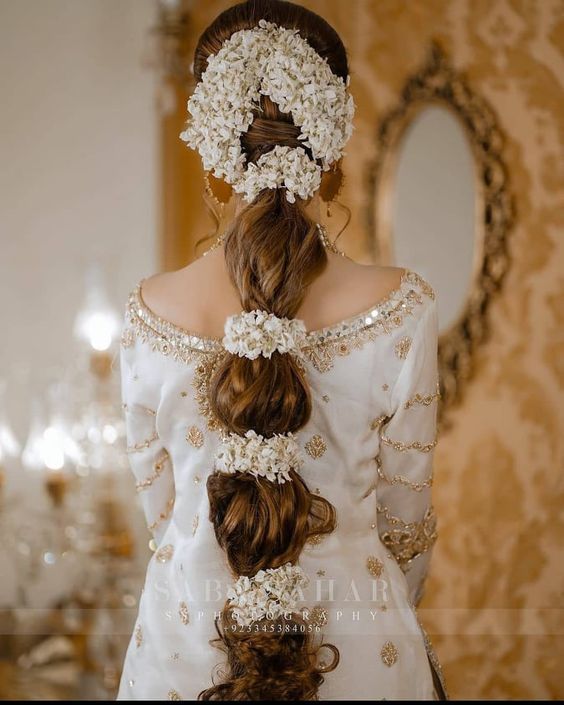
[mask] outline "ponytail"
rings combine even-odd
[[[215,470],[207,481],[211,520],[219,544],[224,551],[233,574],[252,577],[259,571],[297,563],[307,539],[332,532],[337,522],[334,507],[324,498],[312,493],[296,469],[290,469],[290,481],[281,484],[245,473],[227,474]],[[302,302],[309,284],[326,266],[327,256],[315,225],[304,212],[300,203],[289,204],[283,190],[264,190],[234,221],[224,243],[227,268],[245,311],[259,309],[286,318],[294,317]],[[299,615],[276,619],[268,630],[239,631],[228,601],[217,624],[218,638],[215,644],[226,651],[228,668],[221,681],[199,694],[202,700],[306,700],[314,698],[328,668],[316,665],[320,641]],[[242,435],[251,429],[264,436],[295,432],[306,424],[311,414],[311,396],[302,365],[293,355],[274,352],[270,358],[260,357],[254,360],[227,354],[213,376],[210,387],[210,407],[226,431]],[[333,645],[323,645],[334,651],[333,669],[338,661],[338,652]]]

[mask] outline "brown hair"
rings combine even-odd
[[[279,484],[246,474],[211,473],[207,483],[211,522],[234,576],[255,574],[260,570],[297,562],[307,540],[333,531],[336,524],[335,508],[324,498],[311,492],[302,477],[293,469],[290,482]],[[288,319],[295,316],[312,281],[327,265],[327,256],[315,224],[305,213],[301,199],[289,204],[284,189],[265,190],[233,220],[225,236],[224,251],[227,268],[244,310],[262,309]],[[276,621],[273,630],[237,630],[228,602],[215,626],[220,637],[213,642],[227,653],[227,667],[219,681],[200,693],[199,700],[315,700],[325,672],[336,667],[339,653],[333,645],[320,643],[298,614]],[[242,434],[251,429],[265,436],[296,431],[305,425],[311,416],[311,396],[302,365],[291,355],[274,352],[271,358],[248,359],[226,354],[212,378],[209,393],[210,407],[226,431]],[[235,31],[254,28],[263,19],[289,29],[295,29],[328,63],[333,72],[345,80],[348,74],[346,51],[336,31],[318,15],[298,5],[278,0],[254,0],[233,6],[220,14],[201,36],[195,52],[194,69],[196,80],[200,81],[208,60]],[[302,146],[299,128],[265,95],[250,127],[241,140],[247,162],[253,162],[277,145]],[[335,657],[329,666],[317,666],[317,653],[322,646],[330,649]]]

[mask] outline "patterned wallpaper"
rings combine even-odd
[[[341,33],[350,53],[353,91],[358,105],[357,125],[345,162],[346,184],[340,199],[352,209],[353,218],[341,241],[349,255],[367,261],[364,210],[367,201],[366,164],[374,154],[377,119],[395,104],[406,77],[422,65],[431,39],[438,39],[454,64],[495,109],[507,139],[505,155],[516,202],[517,222],[510,239],[511,266],[501,294],[490,309],[492,336],[478,353],[475,376],[439,443],[436,458],[435,502],[440,522],[440,535],[420,616],[432,635],[453,699],[555,699],[564,697],[564,486],[564,401],[564,244],[561,233],[564,222],[564,4],[559,0],[350,0],[308,0],[302,4],[324,15]],[[183,231],[192,233],[171,251],[169,233],[164,265],[172,266],[186,260],[196,239],[211,228],[201,204],[202,179],[198,161],[185,153],[180,156],[175,135],[173,150],[182,164]],[[193,39],[228,1],[198,0],[193,11]],[[183,116],[183,107],[165,121],[165,129],[176,133]]]

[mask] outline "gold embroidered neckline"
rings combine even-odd
[[[415,273],[405,267],[401,276],[399,285],[388,293],[383,299],[360,312],[328,326],[307,332],[305,348],[342,338],[355,332],[362,328],[373,324],[380,311],[388,309],[392,303],[396,302],[404,295],[406,285],[418,284],[429,297],[434,298],[434,294],[428,284]],[[153,311],[143,299],[142,289],[143,279],[131,294],[130,302],[143,322],[160,335],[164,337],[171,334],[178,339],[182,339],[185,345],[203,352],[217,352],[223,350],[222,339],[217,337],[198,334],[168,320],[163,318]]]

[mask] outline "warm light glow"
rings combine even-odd
[[[118,435],[115,427],[111,425],[106,424],[103,429],[102,434],[104,441],[109,444],[113,444],[116,440]]]
[[[86,278],[86,294],[84,303],[76,317],[75,326],[75,335],[84,340],[96,351],[103,352],[108,350],[119,333],[120,327],[120,318],[112,306],[106,291],[104,273],[99,265],[94,264],[89,268]]]
[[[63,468],[65,463],[65,454],[64,450],[65,440],[60,431],[53,427],[49,427],[44,431],[41,446],[41,453],[43,462],[46,467],[51,470],[59,470]]]
[[[84,320],[83,327],[84,335],[88,340],[93,348],[98,351],[103,351],[108,350],[117,331],[116,320],[109,314],[100,312],[93,314]]]

